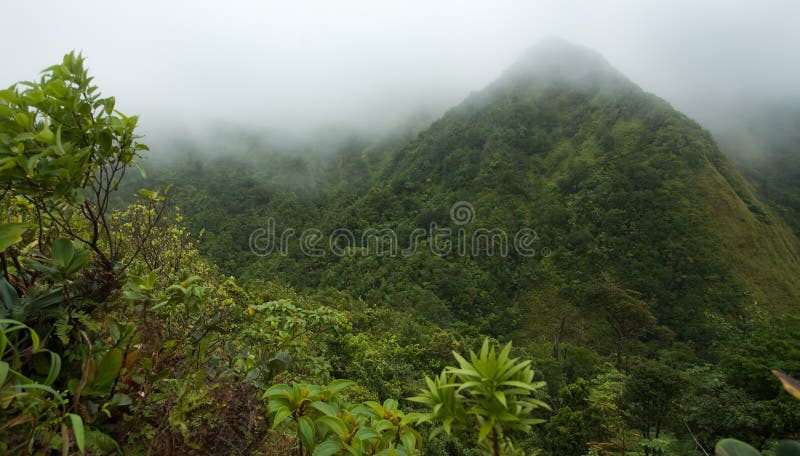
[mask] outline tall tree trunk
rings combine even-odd
[[[560,352],[559,348],[564,329],[566,316],[562,316],[560,319],[560,322],[554,338],[553,353],[553,357],[558,360]]]

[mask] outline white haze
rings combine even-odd
[[[83,51],[102,91],[117,96],[117,106],[127,113],[141,114],[143,131],[153,138],[204,134],[229,124],[257,130],[304,132],[321,128],[368,130],[387,128],[407,121],[419,113],[438,113],[492,81],[527,48],[545,37],[556,35],[599,51],[616,67],[646,90],[658,94],[690,114],[701,117],[713,115],[714,102],[743,94],[775,98],[800,97],[800,1],[504,1],[303,1],[269,2],[221,1],[2,1],[0,86],[36,78],[39,71],[73,49]]]

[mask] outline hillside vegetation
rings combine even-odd
[[[640,89],[591,51],[554,40],[534,47],[492,84],[473,94],[429,126],[378,140],[341,135],[314,152],[235,132],[202,145],[185,142],[169,161],[149,152],[136,132],[137,118],[123,115],[92,83],[81,56],[70,54],[35,81],[0,91],[1,264],[0,293],[0,450],[12,454],[184,454],[409,455],[413,454],[690,455],[712,450],[720,439],[734,437],[771,452],[781,439],[799,437],[800,409],[769,370],[800,375],[798,300],[800,269],[800,241],[782,215],[792,207],[762,197],[763,187],[742,177],[720,152],[710,134],[664,101]],[[242,150],[222,156],[213,152],[231,142]],[[739,444],[726,439],[717,448],[721,453]],[[790,378],[781,377],[788,391],[797,393]]]

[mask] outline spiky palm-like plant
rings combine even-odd
[[[418,416],[420,422],[441,423],[433,432],[462,433],[477,430],[477,443],[494,455],[501,455],[504,444],[511,441],[510,433],[515,431],[526,432],[534,425],[545,421],[532,416],[533,410],[541,408],[550,409],[546,403],[534,397],[535,392],[545,386],[545,382],[535,382],[531,362],[509,357],[513,345],[509,343],[498,353],[486,338],[478,355],[471,351],[469,361],[455,351],[453,354],[458,363],[458,367],[446,367],[441,374],[433,379],[426,377],[427,388],[418,396],[408,399],[428,406],[431,410]]]

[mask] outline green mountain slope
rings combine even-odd
[[[235,180],[222,162],[209,169],[189,196],[181,197],[181,176],[170,177],[177,187],[176,201],[194,229],[207,228],[207,236],[213,236],[212,257],[246,278],[281,277],[302,288],[332,287],[345,290],[371,303],[413,310],[438,324],[467,326],[505,337],[553,339],[557,332],[566,340],[610,349],[621,344],[678,339],[693,341],[701,350],[713,343],[715,325],[750,317],[754,309],[769,311],[795,309],[800,288],[800,245],[785,223],[755,196],[750,185],[728,164],[707,132],[659,98],[643,92],[592,51],[554,40],[533,48],[489,87],[472,95],[408,143],[391,149],[345,148],[327,163],[315,165],[314,185],[302,189],[274,184],[262,169],[268,165],[278,177],[281,163],[266,158],[257,166],[236,164]],[[431,224],[470,236],[480,229],[501,230],[509,236],[509,254],[439,255],[431,251],[432,239],[421,237],[415,253],[393,256],[377,255],[333,239],[344,255],[334,255],[328,247],[333,229],[347,228],[358,242],[367,229],[393,229],[401,247],[407,247],[415,229],[430,230]],[[248,255],[247,236],[269,218],[276,220],[278,230],[316,228],[324,234],[325,255],[310,257],[292,243],[286,255]],[[523,256],[512,247],[514,234],[526,229],[535,231],[535,256]],[[466,225],[454,224],[449,211],[456,202],[469,202],[475,215]],[[216,214],[203,214],[208,207],[220,207]]]
[[[770,310],[792,306],[797,299],[798,246],[796,238],[752,193],[748,185],[723,158],[708,133],[660,99],[647,94],[618,74],[594,52],[561,43],[549,43],[532,49],[499,80],[448,113],[414,141],[397,151],[375,181],[372,189],[354,205],[354,214],[364,214],[361,225],[426,226],[430,221],[446,222],[447,209],[458,200],[470,201],[476,209],[475,227],[500,228],[510,232],[533,227],[553,254],[544,260],[475,258],[467,262],[491,277],[493,301],[511,301],[538,316],[555,308],[553,300],[575,307],[582,316],[592,305],[592,284],[609,274],[620,288],[635,291],[662,323],[685,335],[696,334],[708,310],[729,315],[756,300]],[[481,309],[482,297],[460,306]],[[347,277],[348,268],[343,266],[336,276]]]
[[[728,156],[754,185],[760,198],[771,205],[785,218],[796,234],[800,233],[800,101],[791,97],[779,100],[760,97],[742,97],[736,100],[709,102],[710,107],[702,120],[707,124],[719,143],[721,151]]]

